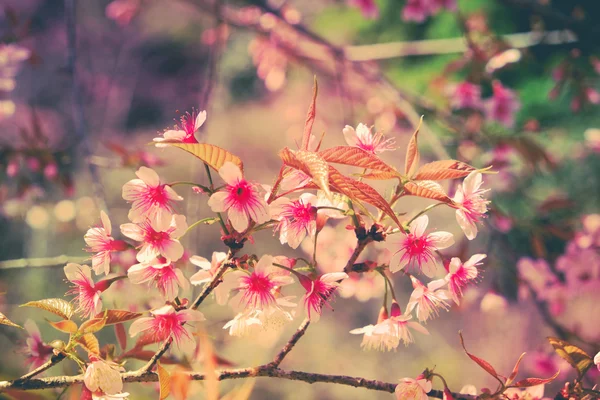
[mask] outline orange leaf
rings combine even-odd
[[[337,191],[345,195],[354,201],[365,202],[374,206],[382,211],[392,219],[396,224],[400,226],[400,223],[388,202],[374,189],[370,186],[362,182],[345,176],[333,167],[329,165],[329,177],[330,185]]]
[[[159,394],[159,400],[163,400],[169,396],[171,387],[171,377],[168,371],[157,361],[157,371],[159,382],[160,391]]]
[[[338,146],[318,152],[318,154],[327,162],[347,165],[365,168],[387,173],[395,177],[399,176],[398,172],[375,155],[367,152],[360,148],[348,146]]]
[[[449,204],[453,203],[452,199],[450,199],[439,184],[433,181],[419,181],[417,182],[407,182],[404,186],[404,190],[409,194],[415,196],[436,200]]]
[[[19,307],[34,307],[42,309],[48,311],[57,315],[65,319],[70,319],[73,315],[75,311],[73,305],[69,302],[62,299],[54,298],[49,299],[45,299],[37,301],[32,301],[22,305]]]
[[[217,366],[215,360],[213,346],[205,331],[201,331],[199,335],[199,344],[203,352],[203,364],[206,378],[205,380],[206,400],[218,400],[219,396],[219,385],[218,376],[216,370]]]
[[[513,385],[511,386],[519,388],[537,386],[537,385],[546,384],[551,382],[558,377],[560,371],[557,371],[552,377],[548,378],[527,378],[517,382]]]
[[[94,354],[98,354],[100,353],[100,349],[98,339],[91,333],[89,333],[77,339],[77,342],[85,349],[89,352]]]
[[[171,375],[171,393],[175,400],[186,400],[188,397],[189,390],[191,382],[191,378],[189,374],[183,369],[177,366]]]
[[[231,162],[238,166],[243,172],[243,164],[240,158],[236,156],[224,149],[214,145],[205,143],[192,143],[170,142],[161,142],[161,143],[180,148],[195,156],[217,171],[222,167],[225,162]]]
[[[420,167],[413,179],[416,180],[440,180],[461,178],[466,176],[471,172],[475,170],[475,168],[465,163],[455,160],[442,160],[428,163]]]
[[[316,76],[314,78],[313,93],[312,100],[308,110],[302,139],[301,146],[301,150],[308,151],[309,142],[312,131],[313,124],[316,117],[316,100],[318,92],[318,86]]]
[[[373,171],[363,174],[357,174],[361,177],[365,179],[380,180],[386,180],[396,178],[401,178],[401,176],[396,171],[392,172],[384,172],[380,171],[374,170]]]
[[[328,182],[328,163],[317,153],[300,150],[295,152],[286,147],[279,152],[279,155],[285,164],[294,168],[300,170],[310,176],[315,185],[324,191],[327,197],[331,199],[331,194]]]
[[[405,161],[405,174],[408,178],[412,176],[416,170],[420,161],[420,156],[417,139],[423,118],[421,117],[419,124],[412,136],[410,140],[408,145],[407,150]]]
[[[52,322],[54,321],[47,320],[47,321],[51,326],[60,331],[65,333],[74,334],[78,329],[76,323],[70,320],[63,320],[56,322]]]
[[[83,335],[90,333],[94,333],[104,328],[106,321],[106,317],[101,317],[103,318],[93,318],[83,323],[82,324],[79,329],[79,333]]]
[[[116,324],[133,320],[141,316],[143,313],[136,313],[125,310],[121,310],[109,309],[97,314],[94,318],[102,318],[106,317],[105,325],[109,325]]]

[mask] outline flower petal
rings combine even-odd
[[[219,174],[224,181],[229,185],[235,185],[239,181],[243,179],[242,173],[239,167],[233,163],[227,160],[219,170]]]
[[[136,175],[149,186],[154,187],[158,186],[160,183],[160,179],[158,175],[153,169],[146,167],[142,166],[136,171]]]
[[[411,223],[409,227],[410,230],[415,236],[419,237],[423,236],[424,233],[428,225],[429,219],[427,215],[424,215],[417,218],[412,222]]]

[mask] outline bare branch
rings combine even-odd
[[[57,364],[61,362],[66,357],[64,353],[60,353],[52,356],[48,361],[37,368],[29,372],[18,379],[19,380],[24,381],[28,380],[52,367]]]
[[[296,344],[305,333],[307,329],[310,324],[310,319],[306,318],[294,334],[289,340],[286,344],[276,356],[273,361],[269,364],[276,368],[280,365],[284,358],[289,354]]]

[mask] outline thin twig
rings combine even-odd
[[[55,365],[61,362],[66,357],[64,353],[60,353],[52,356],[48,361],[37,368],[29,372],[18,379],[23,381],[28,380],[41,373],[49,369]]]
[[[344,375],[332,375],[290,370],[282,370],[269,364],[256,367],[235,369],[228,369],[215,372],[217,381],[255,377],[265,377],[278,378],[311,383],[331,383],[391,393],[395,391],[397,384]],[[12,381],[0,382],[0,392],[10,389],[17,390],[35,390],[64,387],[83,383],[83,375],[35,379],[26,382]],[[158,375],[153,372],[143,372],[138,371],[121,374],[124,383],[143,382],[158,382]],[[208,379],[205,374],[194,372],[187,374],[191,380],[200,381]],[[455,400],[475,400],[476,396],[453,393]],[[439,390],[431,390],[428,395],[434,398],[443,398],[443,392]]]
[[[67,262],[82,263],[90,259],[87,257],[79,256],[59,255],[61,256],[37,258],[25,258],[1,261],[0,262],[0,269],[27,268],[35,268],[64,266]]]
[[[310,319],[306,318],[294,334],[269,365],[276,367],[278,367],[286,356],[289,354],[296,344],[305,333],[307,329],[310,324]]]

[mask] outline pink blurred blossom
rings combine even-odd
[[[466,108],[478,110],[482,108],[483,104],[481,98],[481,88],[480,86],[467,81],[455,85],[451,100],[451,104],[453,108],[458,109],[464,109]]]
[[[486,118],[490,121],[495,121],[509,128],[513,128],[515,121],[515,115],[521,106],[519,101],[515,92],[505,87],[498,81],[492,82],[493,96],[484,102]]]

